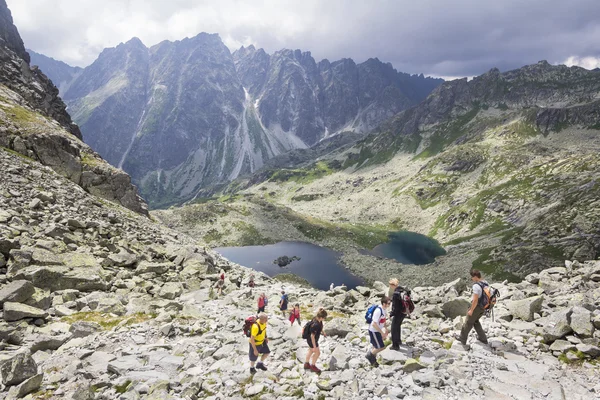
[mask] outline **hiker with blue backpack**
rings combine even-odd
[[[286,291],[282,290],[282,294],[279,305],[281,311],[284,318],[286,317],[286,313],[288,306],[288,295],[284,292]]]
[[[372,350],[370,350],[366,356],[367,360],[375,367],[379,366],[376,355],[385,349],[385,344],[384,342],[390,332],[385,331],[385,324],[387,319],[387,315],[386,311],[389,309],[391,301],[389,297],[385,296],[381,300],[381,306],[377,305],[372,305],[367,311],[365,317],[366,321],[369,325],[368,329],[370,338],[370,342],[372,345]]]

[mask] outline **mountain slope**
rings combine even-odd
[[[29,58],[4,0],[0,0],[0,81],[0,147],[21,155],[29,160],[34,160],[51,168],[58,173],[74,182],[88,192],[123,205],[139,213],[147,215],[147,206],[139,196],[128,175],[104,162],[96,153],[80,140],[81,136],[78,126],[74,124],[65,109],[65,105],[58,96],[58,91],[49,79],[35,67],[29,68]]]
[[[324,138],[347,130],[365,132],[401,110],[421,100],[442,80],[397,73],[390,65],[372,59],[358,66],[350,59],[331,64],[325,60],[317,64],[310,54],[285,49],[272,55],[253,47],[241,48],[232,55],[218,36],[203,33],[195,37],[173,42],[165,41],[149,49],[136,39],[104,51],[94,63],[81,72],[63,95],[75,119],[82,128],[86,141],[112,164],[129,172],[144,196],[155,207],[194,198],[200,189],[209,185],[223,183],[260,169],[268,159],[291,150],[312,146]]]
[[[400,113],[376,132],[342,151],[314,153],[318,160],[310,159],[310,154],[281,161],[293,167],[264,170],[248,179],[240,179],[225,189],[231,206],[242,209],[261,198],[274,206],[248,206],[253,216],[241,218],[261,236],[273,241],[285,239],[266,227],[279,220],[280,209],[289,208],[306,221],[312,221],[314,230],[326,226],[329,233],[353,224],[377,233],[376,228],[405,229],[428,235],[440,241],[449,252],[429,268],[402,265],[374,259],[346,246],[344,260],[354,272],[380,277],[390,270],[396,270],[402,278],[411,281],[417,278],[435,282],[452,279],[469,265],[516,281],[528,273],[561,263],[564,258],[586,259],[595,258],[600,254],[600,206],[597,201],[600,188],[597,181],[600,171],[600,72],[575,67],[555,66],[542,62],[504,73],[493,70],[471,81],[461,80],[444,83],[419,105]],[[190,220],[186,229],[195,229],[195,233],[224,241],[236,233],[235,222],[208,210],[203,227]],[[323,244],[317,235],[308,230],[308,239]]]
[[[27,50],[31,59],[31,65],[37,66],[44,74],[50,78],[54,85],[58,88],[60,93],[65,93],[71,84],[78,76],[83,69],[79,67],[73,67],[65,63],[35,52],[31,50]]]

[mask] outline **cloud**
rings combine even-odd
[[[600,68],[600,57],[592,57],[594,56],[583,57],[571,56],[561,63],[566,65],[570,67],[571,66],[579,66],[587,69],[591,69]]]
[[[146,45],[153,45],[163,40],[178,40],[202,32],[219,33],[225,44],[233,50],[241,45],[253,44],[270,52],[285,48],[309,50],[317,60],[349,57],[358,62],[374,57],[390,62],[400,71],[438,76],[475,76],[495,67],[508,70],[545,59],[551,62],[566,60],[585,60],[599,55],[600,19],[600,3],[596,0],[527,0],[505,0],[496,2],[476,0],[370,0],[257,0],[252,2],[240,0],[6,0],[27,47],[71,64],[83,66],[92,62],[103,48],[114,46],[137,35]]]

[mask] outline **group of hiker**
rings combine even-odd
[[[407,288],[400,286],[398,279],[394,278],[389,280],[389,289],[388,296],[383,296],[379,304],[370,305],[365,315],[365,319],[368,324],[368,333],[371,345],[365,357],[373,367],[379,366],[376,355],[386,348],[386,340],[391,332],[391,350],[399,351],[402,345],[401,326],[405,318],[409,317],[414,310],[414,304],[411,298],[411,291]],[[492,308],[499,296],[499,292],[489,286],[487,282],[483,280],[480,271],[474,269],[470,271],[472,283],[473,297],[460,334],[454,337],[465,345],[470,331],[475,328],[478,340],[483,343],[487,343],[487,338],[479,319]],[[250,371],[253,375],[257,369],[268,370],[264,363],[270,352],[268,345],[267,328],[268,315],[264,312],[268,302],[265,293],[261,293],[258,299],[258,310],[257,317],[252,316],[246,319],[243,332],[249,337],[249,346]],[[321,335],[326,336],[322,325],[328,314],[325,309],[320,308],[313,319],[309,320],[302,329],[302,338],[307,341],[308,349],[303,369],[318,373],[322,371],[315,365],[320,355],[319,342]],[[292,326],[296,322],[301,326],[299,304],[295,304],[289,315],[289,320]],[[282,289],[279,308],[285,319],[289,300],[287,293]],[[391,329],[386,329],[389,314],[391,318]],[[256,364],[260,354],[260,360]]]

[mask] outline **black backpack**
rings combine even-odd
[[[302,338],[305,339],[309,339],[311,335],[310,331],[312,324],[313,321],[311,319],[310,321],[306,323],[303,329],[302,334]]]

